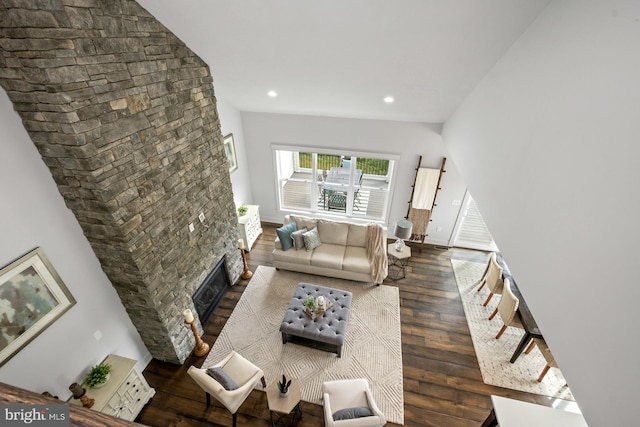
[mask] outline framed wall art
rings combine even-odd
[[[230,173],[236,170],[238,167],[233,134],[230,134],[224,137],[224,149],[225,155],[229,163],[229,171]]]
[[[4,364],[72,307],[76,302],[71,294],[53,267],[41,248],[36,248],[0,270],[0,367]]]

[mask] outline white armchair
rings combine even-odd
[[[374,400],[370,389],[366,379],[348,379],[346,380],[327,381],[323,385],[323,404],[325,416],[325,427],[380,427],[386,425],[386,419]],[[369,416],[334,421],[333,414],[342,409],[366,407],[374,414]]]
[[[217,400],[231,412],[233,416],[233,426],[236,427],[236,412],[254,388],[258,381],[262,380],[262,386],[266,388],[266,383],[264,377],[263,371],[236,352],[233,351],[221,361],[210,367],[219,367],[237,384],[238,388],[233,390],[226,390],[222,384],[208,374],[206,369],[201,369],[194,366],[189,367],[187,372],[201,388],[205,391],[206,395],[207,407],[210,406],[210,397],[212,396]]]

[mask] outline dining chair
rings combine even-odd
[[[476,291],[480,291],[486,284],[490,291],[490,293],[483,304],[483,306],[487,306],[494,294],[502,294],[503,284],[502,274],[503,270],[497,261],[495,252],[493,252],[490,257],[486,271],[484,276],[480,283],[480,285]]]
[[[364,173],[360,172],[358,182],[356,187],[354,191],[354,210],[359,210],[360,195],[359,197],[359,195],[362,184],[363,174]]]
[[[319,196],[324,206],[325,204],[325,198],[326,196],[324,187],[325,183],[325,178],[322,173],[318,173],[316,178],[316,182],[318,189]]]
[[[341,191],[332,191],[328,196],[328,200],[327,202],[328,210],[337,210],[346,211],[346,194]]]
[[[499,339],[507,328],[510,326],[524,329],[519,316],[518,316],[517,312],[519,305],[519,300],[513,293],[509,279],[505,277],[503,292],[501,299],[498,306],[490,316],[488,320],[492,320],[499,313],[504,324],[498,333],[495,338]],[[525,351],[526,355],[531,351],[535,344],[536,343],[531,339]]]
[[[541,338],[533,338],[533,345],[529,347],[533,348],[534,345],[537,345],[539,349],[546,361],[546,364],[538,378],[537,381],[541,382],[552,366],[553,367],[557,368],[558,366],[553,355],[550,350],[545,340]],[[528,348],[526,352],[527,354],[531,351]]]
[[[499,314],[504,324],[498,333],[495,338],[498,340],[509,326],[524,329],[524,328],[517,313],[519,302],[518,298],[514,295],[511,289],[510,280],[505,277],[502,296],[497,307],[489,318],[489,320],[492,320],[496,314]]]

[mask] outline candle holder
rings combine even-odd
[[[241,256],[242,256],[243,266],[244,270],[240,277],[245,280],[249,279],[252,277],[253,273],[249,270],[248,265],[246,259],[245,252],[243,248],[240,248]]]
[[[198,333],[197,328],[195,324],[195,319],[191,319],[189,323],[188,319],[185,319],[185,324],[189,324],[193,333],[196,343],[195,349],[194,350],[194,354],[199,357],[206,355],[210,350],[210,346],[205,342],[201,338]]]
[[[80,399],[84,408],[90,408],[95,404],[95,399],[89,398],[86,394],[86,389],[81,386],[79,383],[74,383],[68,387],[73,394],[73,399]]]

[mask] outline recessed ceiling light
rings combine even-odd
[[[384,102],[387,103],[392,103],[394,102],[394,98],[390,96],[388,96],[384,98]]]
[[[274,91],[272,90],[268,92],[268,96],[273,97],[277,97],[277,93]]]

